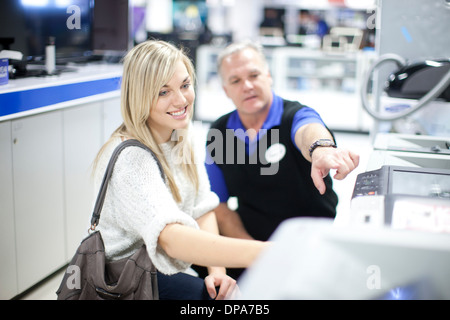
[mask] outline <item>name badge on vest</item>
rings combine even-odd
[[[265,154],[265,158],[267,162],[272,163],[277,163],[284,158],[284,157],[286,153],[286,148],[283,144],[279,143],[277,143],[272,145],[266,150]]]

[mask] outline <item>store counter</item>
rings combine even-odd
[[[295,218],[283,222],[271,238],[273,245],[240,277],[241,300],[307,300],[311,299],[340,300],[356,299],[379,300],[421,300],[450,299],[450,234],[396,230],[389,228],[371,228],[366,226],[342,227],[334,226],[331,221],[325,219]]]
[[[408,156],[414,153],[416,159],[423,160],[408,163],[386,157],[380,157],[379,153],[391,153],[393,147],[381,146],[380,137],[374,145],[374,151],[368,162],[367,171],[358,175],[355,184],[350,212],[340,212],[334,221],[327,219],[297,218],[284,221],[270,239],[274,243],[240,279],[241,298],[245,300],[308,299],[426,300],[450,299],[450,172],[448,165],[450,158],[448,151],[450,139],[432,137],[400,136],[391,134],[385,139],[394,146],[399,155]],[[433,165],[432,158],[440,160],[447,166],[427,167]],[[268,273],[272,278],[267,281]]]
[[[8,84],[0,86],[0,121],[2,121],[62,108],[75,105],[80,103],[79,99],[83,99],[90,98],[89,101],[104,99],[106,94],[110,94],[110,96],[118,96],[122,71],[122,65],[98,64],[94,64],[81,67],[69,68],[67,72],[63,72],[59,75],[40,77],[31,77],[14,80],[10,80]]]
[[[86,233],[92,208],[93,194],[91,174],[93,160],[103,144],[122,121],[120,111],[120,82],[122,69],[121,65],[96,64],[84,66],[57,76],[39,77],[11,80],[5,85],[0,86],[0,201],[2,208],[0,212],[0,259],[2,263],[2,272],[0,276],[0,299],[9,299],[21,294],[67,264]]]

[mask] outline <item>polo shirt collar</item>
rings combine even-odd
[[[266,119],[263,124],[262,129],[268,130],[272,128],[281,124],[281,120],[283,111],[283,99],[272,92],[273,98],[271,106],[268,114]],[[231,114],[227,122],[227,128],[235,130],[240,128],[244,132],[246,131],[239,117],[237,110],[234,110]],[[240,129],[237,134],[238,138],[242,138],[242,135],[239,135]],[[258,132],[257,141],[259,138],[259,134]],[[244,141],[245,139],[240,139]]]

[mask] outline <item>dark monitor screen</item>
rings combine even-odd
[[[450,199],[450,174],[426,172],[401,170],[394,169],[390,178],[391,182],[391,187],[390,189],[392,194],[400,194],[417,196],[436,197]]]
[[[98,52],[107,51],[112,51],[125,52],[132,46],[130,33],[129,8],[129,0],[95,0],[93,31],[93,49]]]
[[[93,0],[12,0],[2,3],[2,9],[0,13],[0,38],[14,38],[14,42],[9,47],[10,50],[14,50],[21,51],[28,61],[39,61],[44,59],[45,55],[45,47],[50,37],[54,37],[55,43],[57,62],[64,62],[64,60],[72,60],[78,57],[82,57],[91,55],[92,49],[92,24]]]

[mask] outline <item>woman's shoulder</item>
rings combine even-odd
[[[116,170],[123,170],[125,167],[128,170],[135,170],[140,171],[155,170],[157,167],[157,162],[154,156],[147,150],[143,148],[138,146],[130,145],[122,150],[118,156],[114,168]],[[102,155],[100,159],[100,164],[99,169],[105,169],[115,149],[121,144],[122,140],[120,137],[114,137],[108,142],[103,151]]]
[[[156,160],[154,155],[148,150],[144,148],[139,146],[131,145],[122,150],[117,160],[125,164],[132,166],[138,166],[138,167],[151,165],[152,167],[157,164],[157,160]]]
[[[207,133],[203,127],[197,126],[193,126],[190,131],[189,138],[189,140],[191,144],[197,162],[200,161],[203,165],[206,154],[206,149]]]

